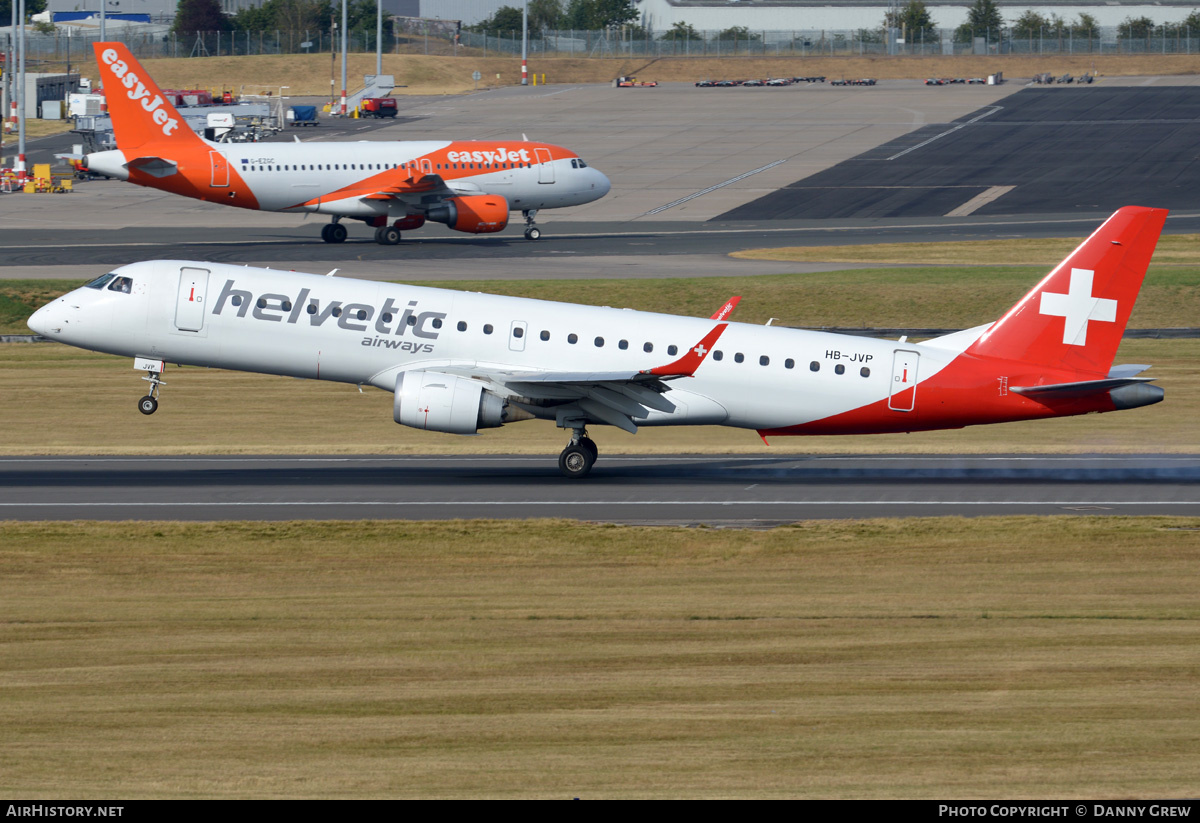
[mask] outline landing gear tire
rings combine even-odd
[[[385,226],[376,230],[376,242],[382,245],[397,245],[401,240],[401,234],[399,230],[393,226]]]
[[[527,240],[535,241],[539,239],[542,234],[535,224],[535,219],[537,212],[536,208],[529,210],[524,210],[522,214],[525,220],[526,227],[524,231],[524,235]]]
[[[581,479],[589,473],[595,461],[596,457],[592,450],[580,444],[569,444],[559,456],[559,464],[560,472],[569,479]]]
[[[141,398],[138,402],[138,408],[141,413],[145,415],[151,415],[158,409],[158,401],[153,397],[148,395]]]
[[[348,235],[347,229],[339,223],[330,223],[322,228],[322,239],[327,243],[341,243],[345,241]]]
[[[598,457],[598,448],[594,441],[587,436],[583,436],[578,440],[578,445],[590,451],[593,464]]]

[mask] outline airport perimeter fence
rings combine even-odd
[[[970,36],[952,29],[930,29],[911,32],[904,42],[889,42],[881,30],[834,31],[830,30],[764,31],[730,36],[726,33],[701,32],[695,37],[643,30],[579,31],[531,31],[526,48],[531,57],[607,58],[846,57],[872,55],[939,56],[1017,54],[1026,55],[1102,54],[1165,55],[1200,53],[1200,30],[1163,26],[1144,34],[1115,27],[1084,30],[1067,28],[1017,32],[1008,30],[972,32]],[[138,58],[262,55],[338,52],[341,44],[329,31],[287,31],[283,30],[212,32],[177,35],[163,26],[148,30],[127,29],[109,33],[109,39],[123,41]],[[386,53],[455,56],[521,56],[521,32],[404,31],[399,28],[383,41]],[[92,44],[99,36],[67,35],[61,30],[53,34],[29,33],[26,46],[28,60],[60,63],[92,59]],[[348,32],[348,52],[373,54],[377,48],[374,28]]]

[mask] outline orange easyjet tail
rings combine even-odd
[[[172,104],[168,102],[157,85],[124,45],[118,42],[96,42],[94,46],[108,109],[111,116],[117,146],[123,150],[133,150],[164,141],[202,144],[201,139],[192,132]]]

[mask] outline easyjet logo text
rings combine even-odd
[[[119,56],[115,49],[106,49],[102,54],[102,60],[112,74],[126,91],[126,95],[129,99],[140,103],[141,107],[152,116],[153,120],[160,128],[164,136],[169,136],[179,125],[178,121],[170,115],[164,107],[165,102],[161,96],[156,95],[151,99],[151,92],[142,81]],[[113,88],[118,95],[121,90]],[[106,83],[106,94],[109,88]]]
[[[448,162],[487,162],[491,163],[510,162],[530,162],[529,152],[525,149],[514,151],[503,148],[499,148],[493,151],[478,151],[466,152],[452,151],[447,153]]]

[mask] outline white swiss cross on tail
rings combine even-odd
[[[1064,317],[1063,343],[1068,345],[1085,346],[1089,321],[1115,322],[1118,304],[1116,300],[1095,297],[1092,293],[1094,270],[1072,268],[1068,294],[1042,292],[1039,314]]]

